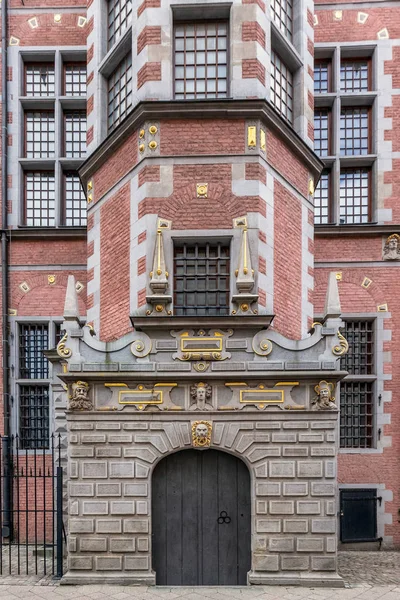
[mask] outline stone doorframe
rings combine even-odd
[[[176,414],[121,411],[117,413],[93,411],[67,412],[68,432],[68,485],[69,507],[68,532],[68,571],[61,582],[70,584],[97,583],[156,584],[151,562],[151,479],[153,470],[158,461],[169,454],[198,444],[192,434],[193,421],[205,421],[212,425],[211,438],[204,444],[233,454],[245,462],[251,474],[252,522],[252,567],[247,578],[250,584],[344,585],[336,570],[336,517],[337,505],[336,464],[337,444],[336,440],[337,412],[285,411],[272,409],[262,412],[221,413],[216,411]]]

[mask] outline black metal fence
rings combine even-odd
[[[24,446],[18,436],[0,437],[0,575],[29,575],[63,577],[63,544],[65,536],[63,525],[63,473],[61,465],[61,436],[52,434],[46,449],[29,449]]]

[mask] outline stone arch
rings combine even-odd
[[[35,313],[37,316],[53,314],[58,316],[63,314],[65,295],[69,273],[55,273],[56,280],[55,284],[50,285],[48,281],[48,275],[55,275],[48,272],[36,274],[29,273],[25,278],[21,277],[11,287],[11,308],[17,309],[19,315],[28,314],[32,314],[32,305],[35,309]],[[85,316],[86,312],[86,286],[78,296],[80,314]],[[76,279],[81,278],[86,284],[86,273],[80,272],[75,274]],[[26,282],[30,288],[28,292],[24,292],[19,286],[22,282]]]

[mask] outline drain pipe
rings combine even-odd
[[[12,513],[11,482],[12,472],[10,446],[10,404],[8,370],[8,272],[8,222],[7,214],[8,192],[8,149],[7,132],[8,98],[7,81],[8,59],[8,0],[2,0],[2,7],[2,79],[1,83],[2,101],[2,154],[1,158],[2,180],[1,184],[2,198],[2,219],[1,242],[2,268],[2,339],[3,397],[4,433],[2,450],[3,490],[3,525],[1,533],[2,537],[10,538],[12,530],[11,517]]]

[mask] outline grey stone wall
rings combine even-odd
[[[336,573],[336,440],[337,412],[284,412],[274,409],[222,415],[216,411],[191,414],[139,413],[128,410],[116,413],[92,412],[67,414],[69,437],[69,517],[68,528],[69,564],[64,583],[99,582],[156,583],[151,558],[151,482],[153,469],[159,460],[171,453],[192,447],[191,420],[206,419],[213,422],[211,447],[236,455],[246,463],[251,475],[252,521],[252,568],[249,574],[249,584],[281,583],[341,585],[341,580]]]

